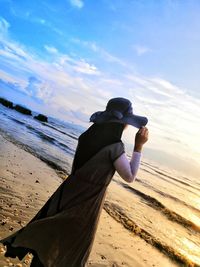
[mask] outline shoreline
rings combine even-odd
[[[11,143],[15,146],[34,156],[36,158],[37,158],[46,164],[51,168],[56,171],[57,175],[62,179],[66,179],[69,174],[69,170],[68,172],[65,170],[60,166],[55,163],[55,162],[48,160],[37,153],[30,147],[27,145],[25,145],[19,141],[18,141],[12,137],[8,135],[7,134],[4,130],[0,129],[0,136],[2,137],[7,141]]]
[[[6,237],[19,229],[27,223],[37,212],[43,205],[51,195],[63,181],[66,176],[61,172],[57,171],[49,166],[40,159],[28,152],[24,150],[17,145],[12,143],[7,139],[0,135],[0,183],[1,197],[0,202],[2,206],[2,211],[0,215],[1,224],[0,225],[0,238]],[[104,267],[108,266],[115,267],[119,266],[136,267],[146,267],[150,266],[159,267],[162,263],[162,267],[168,267],[179,266],[174,262],[172,262],[169,258],[136,235],[134,235],[124,228],[120,223],[115,220],[103,209],[92,249],[87,266],[96,267]],[[29,266],[32,257],[28,254],[23,261],[3,257],[4,249],[1,243],[0,250],[0,266],[15,266],[22,267]]]

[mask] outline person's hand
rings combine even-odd
[[[148,140],[148,129],[146,127],[142,126],[138,131],[136,134],[135,138],[135,142],[134,151],[141,152],[142,148],[145,142],[146,143]]]

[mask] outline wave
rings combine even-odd
[[[165,174],[157,170],[154,171],[161,175],[166,177],[179,183],[183,184],[196,190],[199,190],[199,188],[188,183],[180,180],[172,176],[168,175]]]
[[[189,208],[193,210],[199,214],[200,214],[200,210],[197,208],[191,205],[180,199],[176,197],[166,193],[156,188],[151,185],[150,185],[144,181],[140,180],[142,179],[137,178],[137,182],[141,183],[142,184],[152,190],[160,195],[173,200],[180,203]]]
[[[163,177],[160,177],[160,175],[152,173],[152,172],[147,170],[143,168],[141,168],[142,170],[153,175],[158,177],[167,182],[171,184],[173,184],[177,186],[177,183],[173,181],[173,180],[172,178],[170,182],[168,179],[167,179]],[[196,192],[190,190],[190,189],[184,187],[183,188],[180,184],[179,187],[197,196],[198,197],[200,197],[200,195]],[[198,190],[198,188],[195,188],[195,187],[191,185],[190,187],[196,189],[194,190]]]
[[[24,125],[25,123],[16,119],[9,116],[9,120],[10,119],[15,122],[19,124]]]
[[[153,167],[149,164],[145,163],[145,164],[143,163],[142,165],[147,165],[149,169],[150,168],[151,169],[160,175],[161,175],[171,180],[175,181],[184,185],[188,187],[190,187],[194,189],[199,191],[200,190],[199,188],[195,186],[190,184],[191,183],[185,182],[183,181],[178,179],[175,177],[164,173],[164,171],[160,170],[158,170],[158,168],[153,166]],[[187,181],[191,181],[187,178],[186,177]],[[142,169],[145,170],[147,169]]]
[[[75,152],[76,151],[68,146],[69,145],[63,144],[63,143],[56,140],[56,142],[62,149],[63,147],[65,151],[67,148],[67,152],[73,156]]]
[[[34,156],[38,158],[44,162],[56,171],[61,178],[64,179],[69,175],[69,171],[66,171],[66,169],[62,168],[60,165],[53,161],[49,159],[48,159],[44,156],[43,156],[36,151],[32,148],[30,146],[26,145],[19,141],[15,139],[11,136],[6,133],[5,131],[0,128],[0,133],[3,137],[4,138],[20,148],[30,153]],[[67,165],[67,164],[68,163],[64,164]]]
[[[200,265],[198,265],[194,262],[193,262],[185,256],[183,255],[172,247],[171,247],[160,240],[137,225],[134,221],[130,219],[124,211],[119,205],[112,203],[108,201],[106,201],[105,200],[103,209],[104,208],[106,212],[118,222],[120,223],[127,229],[140,237],[163,253],[167,255],[173,260],[183,266],[193,267],[197,267]]]
[[[150,196],[136,189],[129,186],[129,185],[122,183],[124,182],[118,182],[117,180],[117,183],[120,183],[124,188],[137,195],[144,199],[149,206],[159,211],[164,215],[170,220],[174,222],[178,223],[183,226],[189,229],[196,230],[194,231],[200,232],[200,227],[183,217],[177,213],[169,209],[159,201],[157,199]]]
[[[78,140],[78,138],[72,135],[70,135],[70,134],[60,130],[57,128],[53,126],[46,123],[41,123],[44,125],[57,131],[65,135],[66,135],[75,140]]]
[[[65,151],[66,151],[66,149],[69,154],[73,155],[75,151],[72,149],[67,145],[61,142],[60,142],[54,138],[49,136],[49,135],[46,134],[41,131],[40,131],[29,125],[25,126],[29,129],[30,129],[35,133],[43,140],[47,141],[53,145],[57,146]]]
[[[26,127],[35,133],[43,140],[47,141],[51,143],[55,143],[54,142],[56,139],[52,137],[49,137],[51,136],[45,134],[41,131],[38,130],[30,125],[26,125]]]
[[[196,185],[200,186],[200,183],[198,181],[194,180],[192,180],[193,183],[198,184]],[[185,177],[186,176],[181,176],[182,178],[188,181],[191,181],[189,178]]]

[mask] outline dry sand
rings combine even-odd
[[[29,153],[11,143],[0,136],[0,202],[1,206],[0,219],[0,238],[3,238],[18,230],[30,220],[38,211],[60,184],[62,181],[55,171],[40,160]],[[125,229],[121,224],[117,222],[103,209],[98,227],[96,236],[87,266],[96,267],[115,266],[130,267],[144,267],[153,266],[172,267],[177,265],[166,256],[137,236]],[[31,255],[27,255],[23,261],[4,257],[4,247],[0,244],[0,267],[9,266],[30,266]]]

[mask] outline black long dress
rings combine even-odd
[[[124,151],[124,144],[120,141],[115,143],[105,146],[92,157],[81,167],[69,175],[67,179],[63,182],[34,217],[26,226],[9,236],[1,240],[0,242],[7,246],[7,256],[17,256],[21,259],[30,251],[36,252],[41,263],[46,267],[84,267],[90,254],[96,231],[100,215],[102,210],[107,188],[114,174],[115,170],[113,163]]]

